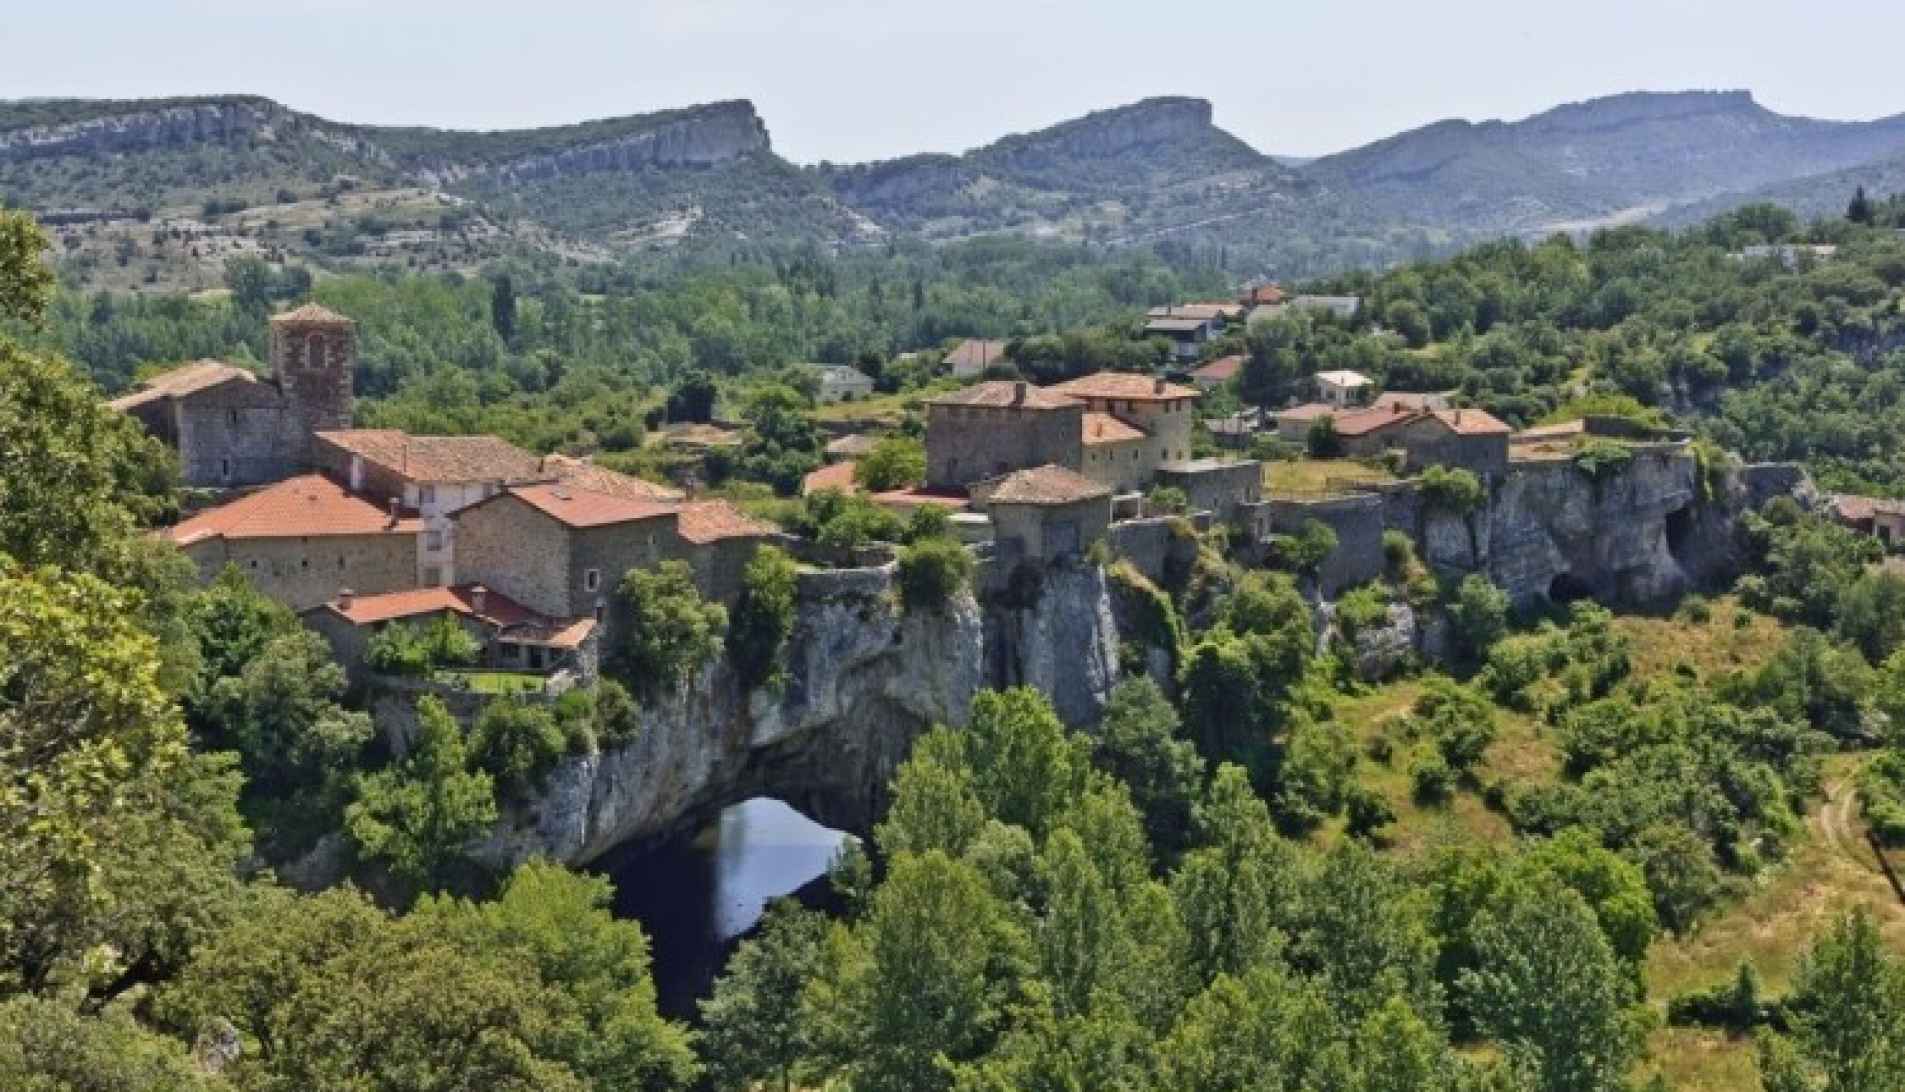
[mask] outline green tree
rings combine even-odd
[[[943,610],[970,582],[976,566],[971,553],[958,541],[948,538],[927,538],[902,547],[898,561],[898,577],[902,601],[907,610],[926,611]]]
[[[1478,1028],[1531,1068],[1540,1092],[1614,1092],[1625,1087],[1625,1076],[1639,1049],[1637,1026],[1629,1009],[1634,993],[1631,977],[1621,966],[1585,900],[1555,878],[1538,878],[1506,888],[1502,902],[1480,913],[1471,933],[1478,966],[1462,974],[1459,987]]]
[[[688,372],[670,388],[665,405],[666,419],[670,422],[706,423],[712,418],[718,393],[716,384],[712,376],[704,370],[696,369]]]
[[[516,295],[512,279],[508,274],[500,274],[493,282],[491,302],[491,321],[496,334],[506,343],[514,343],[517,329],[517,316]]]
[[[783,496],[794,495],[805,475],[820,465],[822,460],[822,441],[817,427],[807,414],[808,400],[790,386],[772,384],[756,389],[743,412],[752,427],[737,469],[747,478],[766,483]]]
[[[505,697],[485,703],[471,730],[468,745],[471,765],[489,774],[503,792],[520,796],[535,790],[566,751],[565,731],[549,707]]]
[[[54,276],[41,259],[50,244],[36,222],[25,212],[0,209],[0,320],[17,320],[34,326],[42,321],[55,284]]]
[[[1847,221],[1857,224],[1868,225],[1872,223],[1874,218],[1873,204],[1867,195],[1864,186],[1860,185],[1855,188],[1855,192],[1848,205],[1845,215]]]
[[[618,591],[625,617],[619,620],[619,669],[633,688],[653,698],[685,683],[700,667],[720,653],[728,623],[727,612],[720,604],[704,601],[695,585],[693,571],[685,561],[669,559],[650,569],[631,569],[624,577]]]
[[[303,629],[271,638],[237,674],[218,678],[205,705],[207,723],[215,728],[211,738],[235,748],[240,754],[253,791],[266,797],[281,797],[325,787],[329,779],[352,770],[373,729],[368,714],[345,709],[338,703],[348,685],[343,671],[332,659],[329,645],[317,633]]]
[[[1837,1092],[1878,1092],[1905,1087],[1905,964],[1887,950],[1876,924],[1866,912],[1856,911],[1838,918],[1814,943],[1800,964],[1786,1008],[1793,1015],[1795,1052],[1785,1054],[1764,1083],[1768,1089],[1803,1088]]]
[[[1479,661],[1506,632],[1510,605],[1507,594],[1482,575],[1471,573],[1463,578],[1447,608],[1452,630],[1462,654],[1472,661]]]
[[[924,480],[926,471],[926,454],[924,446],[919,440],[905,435],[893,435],[882,439],[854,466],[854,481],[868,492],[881,492],[913,486]]]
[[[1180,718],[1155,682],[1148,675],[1122,680],[1111,692],[1097,738],[1093,762],[1128,787],[1135,805],[1143,816],[1148,840],[1159,852],[1174,855],[1189,842],[1192,812],[1206,769],[1193,744],[1180,736]]]
[[[745,941],[733,955],[710,996],[699,1003],[703,1026],[703,1051],[715,1080],[724,1088],[744,1090],[777,1078],[783,1092],[791,1092],[800,1063],[809,1051],[801,998],[808,982],[821,975],[827,939],[827,920],[787,899],[771,904],[756,934]]]
[[[1316,459],[1334,459],[1343,456],[1343,443],[1337,432],[1333,416],[1322,415],[1313,420],[1305,435],[1305,448],[1309,456]]]
[[[783,656],[795,624],[798,570],[792,558],[780,548],[765,544],[757,549],[744,570],[742,591],[733,611],[726,639],[728,653],[744,685],[754,686],[775,682],[784,676]]]
[[[386,863],[397,875],[433,891],[442,887],[469,841],[489,829],[497,814],[493,778],[486,772],[470,770],[462,730],[439,699],[429,695],[417,702],[418,730],[407,754],[386,769],[359,777],[355,799],[345,811],[346,828],[367,857]]]
[[[145,1030],[126,1013],[115,1012],[98,1016],[85,1016],[59,1002],[24,996],[0,1002],[0,1086],[16,1092],[215,1092],[226,1085],[201,1070],[178,1041]]]

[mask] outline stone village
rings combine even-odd
[[[1262,563],[1284,538],[1323,524],[1337,543],[1304,579],[1324,627],[1337,594],[1385,576],[1384,532],[1402,532],[1437,574],[1484,573],[1519,603],[1581,595],[1640,602],[1669,596],[1729,565],[1737,513],[1811,485],[1792,465],[1727,466],[1719,492],[1708,489],[1685,436],[1635,434],[1625,422],[1590,420],[1518,434],[1480,409],[1452,407],[1438,395],[1372,394],[1360,375],[1322,376],[1304,418],[1329,413],[1346,450],[1408,474],[1282,491],[1256,459],[1193,456],[1198,387],[1151,374],[1097,373],[1046,386],[987,378],[924,400],[925,482],[869,498],[898,511],[939,505],[976,558],[973,595],[938,615],[897,613],[894,552],[832,557],[733,506],[562,455],[538,456],[492,436],[424,436],[352,426],[357,333],[351,319],[310,304],[270,318],[269,377],[229,364],[202,361],[156,375],[112,403],[177,449],[186,485],[216,499],[163,531],[209,579],[232,566],[326,637],[354,682],[381,690],[371,698],[401,747],[403,715],[421,688],[444,695],[459,716],[472,716],[488,698],[462,683],[396,679],[369,670],[371,639],[390,625],[453,621],[477,639],[481,668],[535,682],[523,696],[545,700],[593,681],[617,625],[623,575],[671,559],[687,564],[703,597],[732,605],[748,560],[763,543],[779,544],[800,561],[797,625],[784,689],[748,692],[721,670],[643,714],[647,729],[632,747],[566,762],[543,801],[507,823],[482,852],[498,862],[539,854],[579,862],[631,838],[672,831],[751,795],[777,795],[830,826],[864,827],[911,739],[932,723],[959,724],[980,686],[1035,685],[1073,725],[1097,719],[1127,651],[1149,658],[1110,565],[1160,583],[1189,570],[1212,527],[1241,561]],[[1396,603],[1384,655],[1436,655],[1437,621]],[[1478,506],[1454,511],[1422,483],[1435,466],[1472,472],[1483,491]],[[1614,475],[1588,475],[1574,458],[1588,437],[1619,443],[1628,456]],[[815,472],[832,488],[854,488],[847,462]],[[1170,511],[1154,510],[1160,486],[1182,493]],[[849,459],[867,445],[834,444]]]

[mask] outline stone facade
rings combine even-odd
[[[1079,555],[1104,536],[1110,524],[1110,497],[1098,495],[1063,504],[1023,504],[993,501],[988,509],[1000,542],[1015,542],[1023,558],[1050,561]]]
[[[1054,464],[1077,470],[1083,466],[1083,403],[1048,407],[940,404],[927,403],[927,486],[935,488],[963,488],[974,482],[1023,468]]]
[[[1324,561],[1317,574],[1320,594],[1333,598],[1338,592],[1381,577],[1385,569],[1382,539],[1385,505],[1382,497],[1373,493],[1313,500],[1274,498],[1266,502],[1271,531],[1280,534],[1294,534],[1312,519],[1329,527],[1337,536],[1337,547]]]
[[[1228,522],[1235,521],[1240,506],[1254,504],[1262,499],[1263,479],[1262,464],[1254,460],[1205,459],[1159,466],[1157,473],[1157,485],[1180,488],[1185,493],[1192,511],[1208,511],[1218,520]]]
[[[417,579],[418,537],[416,532],[390,531],[365,535],[330,535],[303,537],[210,538],[183,546],[182,550],[197,566],[203,579],[210,581],[228,564],[236,565],[265,596],[300,612],[328,601],[344,586],[367,595],[416,587]]]
[[[255,485],[279,480],[302,469],[293,446],[286,441],[297,425],[278,387],[268,382],[229,382],[180,398],[167,400],[162,409],[170,420],[169,431],[153,431],[178,449],[183,484],[202,487]]]
[[[456,513],[460,577],[470,582],[480,583],[535,611],[554,616],[593,614],[593,600],[581,611],[570,610],[571,540],[564,525],[517,498],[504,494]]]
[[[354,408],[353,382],[357,356],[355,323],[320,308],[308,305],[273,317],[270,322],[270,354],[274,378],[283,394],[286,410],[286,442],[288,459],[300,468],[312,465],[312,435],[318,431],[351,427]]]

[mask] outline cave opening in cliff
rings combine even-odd
[[[1681,557],[1686,544],[1693,534],[1694,524],[1694,512],[1691,505],[1668,513],[1665,520],[1666,539],[1669,552],[1677,559]]]
[[[1575,601],[1592,597],[1592,591],[1587,584],[1567,571],[1553,577],[1548,589],[1548,598],[1550,602],[1564,605]]]

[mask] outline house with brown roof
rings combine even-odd
[[[226,362],[201,360],[151,377],[107,405],[136,419],[151,434],[178,451],[183,484],[195,487],[235,487],[272,482],[312,467],[311,434],[322,429],[349,428],[354,406],[352,385],[357,353],[355,326],[349,319],[316,305],[307,305],[270,318],[269,377]]]
[[[419,581],[422,520],[393,506],[380,504],[321,475],[307,474],[273,484],[200,512],[158,533],[194,562],[203,579],[210,580],[228,565],[236,566],[266,596],[300,611],[327,601],[342,587],[350,586],[373,594],[415,587]]]
[[[1877,537],[1889,547],[1905,543],[1905,501],[1893,499],[1849,494],[1833,494],[1830,499],[1830,511],[1836,520],[1851,529]]]
[[[1053,463],[1076,468],[1082,465],[1084,402],[1022,381],[988,381],[926,399],[927,487],[960,490],[974,482],[1025,467]]]
[[[354,682],[369,674],[366,658],[371,638],[393,625],[425,626],[445,618],[454,620],[477,641],[481,651],[477,667],[550,675],[563,670],[574,674],[576,682],[586,684],[596,677],[599,667],[597,634],[600,628],[593,618],[553,618],[544,616],[478,583],[362,595],[346,587],[326,602],[301,613],[302,621],[329,641],[335,657]]]
[[[943,362],[953,377],[961,380],[978,378],[989,368],[997,365],[1011,363],[1006,355],[1006,341],[994,339],[968,338],[962,340],[945,355]]]
[[[1078,556],[1106,535],[1112,517],[1112,489],[1060,465],[1046,465],[1014,472],[975,488],[974,499],[985,507],[993,522],[996,542],[1009,560],[1047,562]]]
[[[1192,370],[1189,375],[1193,385],[1203,392],[1208,392],[1234,379],[1241,371],[1245,358],[1241,355],[1228,355],[1208,362]]]
[[[1392,449],[1405,452],[1405,468],[1412,471],[1436,465],[1464,468],[1484,477],[1504,474],[1507,468],[1511,427],[1482,410],[1474,408],[1442,410],[1410,410],[1398,406],[1387,409],[1368,408],[1336,414],[1332,419],[1338,441],[1347,456],[1372,458]]]
[[[1261,306],[1281,304],[1285,301],[1286,295],[1283,289],[1275,283],[1265,283],[1250,287],[1240,297],[1240,303],[1250,308]]]
[[[1147,444],[1138,461],[1145,464],[1142,481],[1148,483],[1157,465],[1190,459],[1198,390],[1146,375],[1118,372],[1100,372],[1052,385],[1048,391],[1085,402],[1088,411],[1110,415],[1147,434]]]
[[[1322,402],[1310,402],[1281,410],[1274,417],[1279,438],[1294,443],[1305,443],[1311,429],[1318,418],[1333,418],[1338,411],[1335,406]]]
[[[1083,417],[1082,463],[1081,470],[1085,476],[1119,492],[1139,491],[1148,485],[1156,464],[1147,458],[1150,438],[1144,431],[1108,413],[1088,410]]]

